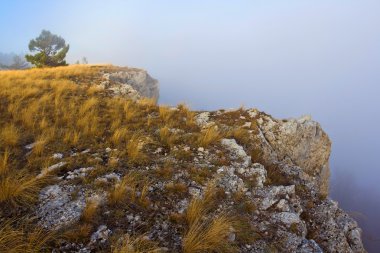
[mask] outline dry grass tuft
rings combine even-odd
[[[201,132],[199,137],[198,140],[198,145],[202,147],[207,147],[214,143],[218,141],[222,138],[221,134],[218,130],[216,126],[211,126]]]
[[[168,180],[172,178],[174,174],[174,170],[172,166],[170,164],[166,164],[161,168],[160,168],[155,171],[157,176],[166,180]]]
[[[5,174],[9,171],[9,158],[10,154],[8,150],[5,150],[3,154],[1,155],[0,156],[0,176],[4,175]]]
[[[239,127],[240,128],[235,128],[227,133],[227,138],[233,138],[240,144],[244,144],[246,145],[250,143],[251,142],[250,135],[249,131],[246,129]]]
[[[191,225],[188,230],[183,239],[183,249],[184,253],[192,253],[215,252],[221,252],[219,253],[228,252],[236,252],[237,250],[233,243],[228,241],[228,237],[233,229],[233,222],[227,215],[223,214],[210,220],[202,221],[199,220]]]
[[[111,142],[115,145],[119,145],[124,142],[128,139],[128,134],[129,132],[127,128],[126,127],[122,127],[115,130],[113,134],[112,133]]]
[[[188,188],[186,184],[182,183],[169,183],[165,185],[165,189],[171,193],[183,194],[187,192],[188,190]]]
[[[145,236],[143,235],[135,237],[131,237],[131,236],[127,234],[117,242],[117,244],[113,246],[113,248],[112,253],[155,253],[164,252],[158,247],[157,243],[154,242],[150,240]]]
[[[173,134],[167,126],[164,127],[159,130],[159,132],[160,140],[162,144],[169,148],[172,148],[178,140],[178,136],[174,133]]]
[[[43,152],[48,141],[46,137],[44,136],[40,136],[36,141],[34,146],[33,149],[33,154],[37,155],[38,156],[42,155]]]
[[[193,198],[189,204],[189,205],[186,211],[186,217],[187,221],[190,226],[194,223],[198,221],[210,211],[215,205],[217,194],[217,190],[214,183],[212,182],[210,183],[209,183],[204,192],[204,194],[203,198]]]
[[[234,231],[235,221],[234,217],[224,213],[220,214],[209,214],[212,211],[217,203],[217,198],[218,192],[214,182],[210,182],[204,191],[203,198],[198,198],[194,197],[191,201],[186,211],[185,215],[188,226],[188,228],[183,238],[182,248],[184,253],[223,252],[236,252],[237,249],[233,243],[228,241],[228,236]]]
[[[10,124],[1,129],[0,135],[0,139],[4,146],[13,146],[17,145],[20,137],[19,131],[15,125],[14,124]]]
[[[42,186],[47,182],[47,178],[38,178],[33,176],[29,176],[25,173],[15,175],[13,174],[7,174],[0,177],[0,203],[7,203],[12,206],[29,205],[33,203],[36,199],[36,197]]]
[[[63,233],[63,238],[64,238],[69,241],[74,242],[82,242],[89,239],[90,236],[93,229],[92,225],[90,224],[82,224],[80,225],[75,227],[68,230]]]
[[[136,135],[133,135],[131,139],[128,141],[126,149],[128,157],[128,161],[130,164],[137,165],[141,165],[145,163],[148,159],[148,157],[144,154],[142,150],[144,145],[144,143],[141,139],[140,136],[135,134]]]
[[[171,108],[167,106],[160,106],[159,109],[159,115],[162,120],[167,123],[169,122],[174,112],[174,109]]]
[[[142,207],[147,208],[150,203],[149,199],[147,197],[149,186],[148,182],[144,181],[139,178],[138,174],[131,172],[124,176],[122,180],[118,183],[115,186],[110,192],[108,201],[109,205],[113,206],[128,205],[132,203],[138,205]]]
[[[54,239],[55,235],[53,232],[47,231],[39,227],[32,228],[28,230],[24,228],[18,228],[14,227],[12,223],[8,221],[0,224],[0,252],[15,253],[27,253],[44,252],[48,252],[49,248],[48,246],[48,242]]]
[[[92,222],[97,213],[98,209],[98,203],[93,201],[88,201],[84,210],[83,209],[82,217],[81,217],[83,221],[88,222]]]

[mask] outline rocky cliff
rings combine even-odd
[[[26,104],[43,103],[44,110],[38,110],[35,115],[36,119],[52,119],[55,137],[44,141],[44,152],[41,151],[41,137],[33,137],[37,127],[49,134],[46,124],[20,125],[18,131],[29,137],[18,144],[0,136],[3,145],[8,144],[14,158],[19,159],[19,166],[26,166],[34,178],[46,179],[37,193],[37,201],[13,210],[8,206],[17,206],[18,199],[1,198],[0,218],[27,216],[46,231],[63,235],[47,241],[47,247],[56,252],[296,252],[365,252],[361,239],[361,230],[353,219],[328,197],[330,140],[319,124],[307,116],[296,119],[279,120],[255,109],[222,110],[209,112],[190,111],[186,106],[168,107],[159,106],[143,97],[158,98],[157,81],[151,78],[145,71],[125,68],[96,67],[89,72],[83,70],[78,74],[64,72],[74,84],[67,84],[64,89],[60,86],[43,86],[38,91],[40,97],[31,99],[24,90],[20,96]],[[3,116],[16,110],[13,116],[0,122],[24,122],[11,100],[19,101],[15,92],[0,94],[4,107]],[[43,95],[55,89],[61,100],[57,102],[57,96],[48,97]],[[61,103],[49,110],[49,104]],[[44,71],[40,80],[46,80]],[[64,99],[66,89],[69,99]]]
[[[105,72],[103,75],[104,82],[103,80],[99,85],[99,87],[105,88],[113,91],[115,95],[119,95],[126,96],[134,100],[144,97],[152,98],[158,100],[159,96],[158,81],[150,76],[145,70],[132,68],[122,68],[115,72]]]

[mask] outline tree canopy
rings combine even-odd
[[[46,30],[42,30],[41,34],[37,38],[33,39],[29,42],[29,50],[32,52],[37,52],[33,55],[26,55],[26,60],[37,67],[48,67],[63,66],[67,65],[65,58],[68,51],[69,50],[69,46],[62,37],[51,33],[51,32]]]

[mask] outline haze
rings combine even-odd
[[[277,117],[285,118],[311,114],[323,127],[333,141],[332,166],[332,196],[346,210],[362,213],[355,217],[364,229],[364,239],[369,252],[375,252],[380,246],[379,241],[380,221],[377,216],[380,211],[380,167],[377,158],[380,151],[380,99],[380,0],[365,0],[273,1],[186,1],[83,1],[13,1],[0,2],[0,19],[1,29],[0,52],[26,53],[29,40],[35,37],[44,29],[60,35],[71,45],[67,60],[72,63],[86,56],[90,63],[109,63],[143,68],[160,81],[161,103],[170,104],[185,102],[195,109],[203,110],[244,106],[258,108]]]

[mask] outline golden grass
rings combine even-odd
[[[152,107],[156,107],[157,105],[157,99],[153,98],[146,98],[144,97],[137,101],[138,104],[143,106]]]
[[[146,236],[142,235],[134,237],[128,236],[130,235],[126,235],[122,238],[122,241],[113,246],[113,248],[112,253],[155,253],[164,252],[158,247],[157,243],[154,242],[148,239],[147,238]]]
[[[194,149],[195,145],[205,147],[212,145],[222,138],[222,133],[215,127],[210,127],[201,131],[194,121],[194,114],[186,105],[178,105],[176,109],[164,106],[158,107],[154,99],[143,99],[135,102],[124,98],[109,97],[107,91],[101,90],[92,84],[101,82],[101,70],[113,68],[109,66],[76,66],[42,69],[33,69],[22,71],[0,71],[0,204],[2,208],[27,207],[34,203],[40,190],[49,179],[34,177],[40,170],[52,163],[52,152],[63,152],[70,168],[73,159],[81,160],[76,162],[88,164],[90,160],[85,160],[82,155],[75,158],[66,157],[67,153],[74,150],[81,150],[89,148],[96,153],[106,147],[116,148],[120,151],[113,151],[108,165],[104,165],[110,172],[127,160],[129,168],[140,172],[128,173],[111,190],[104,188],[109,191],[108,205],[115,207],[115,216],[118,212],[125,216],[125,208],[146,208],[150,207],[149,184],[139,166],[149,162],[148,151],[156,148],[160,143],[172,149],[180,140],[187,143]],[[213,210],[216,205],[218,190],[211,184],[205,191],[203,197],[192,199],[186,212],[179,219],[184,227],[183,248],[184,252],[228,252],[233,249],[223,244],[230,228],[234,225],[231,218],[224,215],[214,215]],[[39,237],[39,233],[32,234],[3,225],[0,229],[0,252],[7,252],[4,247],[10,248],[16,252],[39,252],[45,250],[35,242]],[[95,228],[98,206],[92,202],[88,202],[78,225],[63,234],[71,241],[87,241]],[[156,244],[143,236],[129,237],[113,246],[113,252],[144,252],[151,253],[160,251]],[[174,176],[174,168],[167,164],[155,171],[157,176],[169,180]],[[200,169],[189,172],[191,179],[203,184],[211,176]],[[188,191],[184,183],[173,183],[166,186],[166,190],[173,193],[184,194]],[[174,152],[169,155],[186,160],[188,153]],[[23,146],[35,142],[31,154],[25,156],[28,151]],[[169,129],[179,129],[186,132],[184,137]],[[245,138],[244,132],[234,132],[235,138]],[[20,208],[20,212],[28,209]]]
[[[170,192],[173,193],[177,193],[182,194],[187,192],[188,190],[188,188],[186,184],[182,183],[169,183],[165,185],[165,189]]]
[[[214,183],[210,182],[205,189],[203,198],[200,198],[194,197],[189,204],[189,205],[186,211],[186,219],[188,223],[190,226],[201,219],[204,216],[214,207],[216,200],[217,191]]]
[[[142,149],[143,149],[144,143],[140,136],[136,134],[132,136],[132,137],[128,142],[126,148],[128,159],[128,163],[132,164],[133,165],[139,165],[144,164],[147,160],[148,158],[146,154],[145,155]]]
[[[222,137],[221,133],[218,130],[216,126],[211,126],[201,132],[200,135],[198,139],[198,145],[202,147],[207,147],[214,143],[215,143],[221,139]]]
[[[139,107],[137,107],[133,101],[127,101],[125,102],[124,103],[124,113],[126,122],[130,122],[134,120],[139,119],[140,112]]]
[[[19,130],[13,123],[2,128],[0,134],[0,139],[3,145],[6,146],[13,146],[17,145],[20,137]]]
[[[202,198],[193,197],[186,211],[185,216],[188,226],[188,228],[183,238],[182,248],[184,253],[223,252],[235,252],[236,250],[235,245],[227,240],[228,235],[234,230],[234,219],[226,214],[217,214],[219,215],[209,214],[216,204],[217,196],[217,190],[214,182],[210,182],[207,186],[205,190]]]
[[[223,214],[209,220],[201,221],[199,220],[191,225],[188,230],[183,239],[183,253],[193,253],[216,252],[224,253],[231,252],[236,252],[237,250],[233,243],[232,243],[227,240],[230,233],[233,228],[233,222],[227,215]]]
[[[159,109],[159,115],[161,119],[165,122],[169,122],[169,121],[171,118],[174,112],[174,109],[171,108],[167,106],[160,106]]]
[[[79,116],[82,117],[88,113],[91,109],[96,108],[96,105],[100,103],[96,97],[92,97],[90,98],[84,102],[79,111]]]
[[[135,178],[132,177],[128,175],[126,175],[120,182],[116,184],[109,194],[108,203],[111,205],[115,205],[119,204],[124,200],[126,199],[126,194],[128,190],[127,187],[130,185],[132,185]]]
[[[131,172],[124,176],[122,180],[115,185],[113,189],[109,193],[108,204],[112,206],[124,205],[128,205],[132,203],[139,205],[142,207],[147,208],[150,203],[149,199],[147,197],[149,187],[149,183],[139,178],[138,173]]]
[[[70,229],[65,231],[63,234],[63,238],[64,238],[69,241],[74,242],[83,242],[87,240],[90,236],[93,229],[92,225],[85,223],[87,224],[82,224],[78,226],[76,226]]]
[[[178,136],[174,133],[173,134],[167,126],[164,126],[166,127],[160,128],[159,133],[160,140],[162,144],[169,148],[172,148],[178,140]]]
[[[42,155],[43,152],[48,141],[46,136],[39,136],[36,141],[32,151],[35,155],[39,156]]]
[[[251,142],[250,135],[249,131],[246,129],[239,127],[241,128],[235,128],[227,133],[226,136],[228,138],[234,138],[238,143],[243,144],[248,144]]]
[[[129,132],[127,128],[126,127],[122,127],[115,130],[113,134],[112,133],[111,142],[115,145],[119,145],[127,140],[129,136]]]
[[[49,251],[48,242],[54,239],[55,235],[54,233],[45,230],[39,227],[30,228],[29,231],[27,229],[14,227],[10,221],[0,223],[0,252],[15,253],[29,253],[44,252]]]
[[[9,150],[5,150],[3,154],[0,155],[0,176],[4,175],[5,174],[9,171],[9,157],[10,155]]]
[[[12,206],[29,205],[33,203],[36,199],[37,194],[40,190],[42,186],[46,183],[47,179],[45,178],[38,178],[34,176],[28,176],[26,172],[16,174],[5,174],[0,177],[0,203],[7,203]]]
[[[98,209],[98,203],[93,201],[89,201],[86,203],[86,207],[84,209],[81,217],[83,221],[88,222],[92,222],[97,213]]]
[[[155,172],[157,176],[166,180],[168,180],[172,178],[174,174],[174,170],[172,166],[170,164],[166,164],[161,168],[157,169]]]

